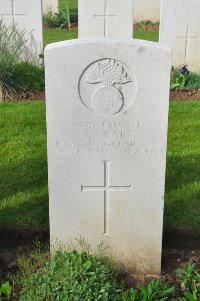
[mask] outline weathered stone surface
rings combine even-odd
[[[42,7],[41,0],[28,1],[26,0],[0,0],[0,17],[6,25],[17,24],[18,28],[27,32],[29,39],[27,43],[31,51],[32,57],[32,61],[38,64],[40,60],[39,58],[39,54],[43,53],[43,39],[42,16]]]
[[[59,5],[58,0],[43,0],[43,13],[46,14],[51,11],[52,12],[54,13],[58,13],[58,9]]]
[[[200,58],[199,60],[200,46],[200,0],[162,0],[161,28],[160,31],[160,42],[167,44],[172,50],[172,66],[177,67],[187,64],[191,71],[200,71]]]
[[[97,0],[79,0],[79,38],[99,37],[120,38],[132,38],[133,32],[133,0]]]
[[[162,240],[163,210],[165,175],[169,90],[170,58],[170,52],[167,48],[156,43],[129,40],[97,39],[82,39],[58,43],[47,46],[45,55],[46,71],[48,149],[51,243],[60,242],[65,245],[81,237],[86,239],[94,247],[103,241],[110,246],[113,254],[133,271],[138,274],[148,273],[153,274],[160,272]]]

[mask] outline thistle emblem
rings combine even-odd
[[[98,88],[94,92],[92,96],[92,102],[93,110],[100,114],[107,115],[114,115],[120,112],[124,105],[124,97],[122,89],[122,85],[132,82],[131,78],[128,75],[121,63],[113,59],[107,59],[99,61],[95,64],[90,67],[86,75],[85,81],[90,84],[98,84]]]

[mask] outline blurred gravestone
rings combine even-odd
[[[40,61],[39,56],[43,51],[43,39],[42,16],[42,7],[41,0],[28,1],[26,0],[0,0],[0,17],[5,25],[14,25],[16,24],[20,31],[24,29],[27,33],[27,39],[29,39],[27,42],[27,47],[30,49],[31,57],[28,58],[33,62],[31,63],[39,64]]]
[[[200,71],[200,61],[199,57],[200,51],[200,0],[162,0],[161,26],[160,33],[160,42],[167,44],[172,50],[172,66],[177,67],[187,64],[190,71]]]
[[[133,0],[97,0],[79,0],[79,38],[98,37],[126,38],[132,38],[133,34]]]
[[[59,5],[58,0],[43,0],[43,13],[46,14],[49,12],[56,13],[58,13],[58,9]]]

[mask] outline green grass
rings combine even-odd
[[[47,177],[46,146],[45,121],[45,105],[41,102],[30,103],[5,103],[0,105],[1,114],[0,115],[0,135],[1,139],[0,156],[0,225],[26,225],[43,226],[48,224],[48,200]]]
[[[134,37],[135,39],[139,39],[151,41],[157,42],[159,37],[159,32],[157,31],[145,31],[139,32],[141,31],[135,31],[134,33]]]
[[[65,6],[65,1],[67,4],[69,9],[71,20],[77,22],[78,16],[78,0],[59,0],[59,3],[61,8]]]
[[[42,102],[26,102],[24,103],[0,103],[0,129],[1,144],[0,153],[0,177],[1,181],[0,196],[0,225],[15,225],[48,226],[48,200],[47,177],[46,140],[45,117],[45,104]],[[182,103],[170,103],[169,131],[169,142],[168,149],[167,166],[165,218],[165,228],[171,228],[200,230],[200,130],[200,102],[186,102]]]
[[[200,102],[186,102],[182,103],[171,103],[169,119],[169,141],[167,163],[166,201],[165,212],[165,223],[166,227],[186,228],[189,229],[200,230],[200,152]]]
[[[67,4],[70,10],[76,10],[77,12],[78,8],[78,0],[59,0],[60,6],[63,6],[66,1],[67,3]]]
[[[77,30],[71,30],[73,31],[58,29],[46,29],[44,32],[44,42],[45,46],[50,43],[58,42],[66,40],[75,39],[78,37],[78,33]],[[134,38],[138,39],[142,39],[152,41],[158,41],[158,32],[149,31],[143,32],[136,32],[138,31],[134,32]]]
[[[60,42],[61,41],[73,39],[77,38],[78,34],[78,32],[76,31],[72,31],[57,29],[46,29],[44,32],[44,41],[45,47],[48,44],[56,42]]]

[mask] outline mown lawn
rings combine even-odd
[[[169,135],[167,165],[166,196],[165,219],[166,227],[173,227],[193,229],[200,230],[200,117],[200,102],[186,102],[182,103],[171,103],[170,107],[169,124]]]
[[[78,37],[78,33],[77,30],[73,30],[69,31],[70,30],[54,29],[46,29],[44,32],[44,42],[45,46],[50,43],[58,42],[66,40],[75,39]],[[149,31],[143,32],[135,31],[133,35],[135,36],[133,38],[146,40],[153,41],[157,42],[159,33],[156,31]]]
[[[0,225],[28,225],[32,227],[37,227],[48,226],[48,200],[47,177],[46,135],[45,120],[45,102],[39,102],[11,103],[1,103],[0,108],[1,112],[0,117],[0,135],[1,139],[0,158]],[[165,228],[200,230],[200,129],[200,102],[187,102],[183,103],[170,103],[169,135],[165,205]]]

